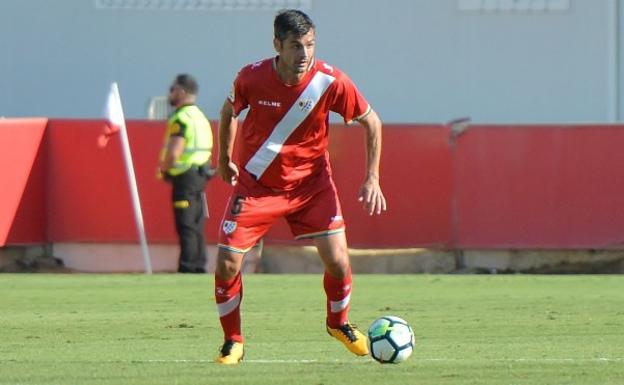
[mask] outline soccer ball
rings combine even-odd
[[[381,363],[399,363],[405,361],[412,353],[415,343],[415,337],[412,329],[406,321],[396,316],[384,316],[374,321],[368,329],[369,349],[372,358]]]

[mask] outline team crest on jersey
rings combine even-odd
[[[222,230],[223,228],[224,233],[228,235],[234,232],[237,226],[237,223],[234,221],[225,220],[223,223]]]
[[[301,111],[306,113],[310,111],[314,106],[314,100],[309,98],[307,99],[302,99],[298,101],[298,107],[299,107]]]

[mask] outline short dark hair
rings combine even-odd
[[[198,91],[198,84],[196,80],[192,75],[188,74],[178,74],[175,80],[175,84],[181,87],[185,91],[190,94],[196,95]]]
[[[282,10],[276,15],[274,22],[274,37],[283,42],[288,36],[289,33],[298,38],[308,33],[311,29],[315,29],[315,25],[308,15],[301,11],[294,9],[288,9]]]

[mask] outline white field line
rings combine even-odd
[[[457,362],[480,361],[491,362],[514,363],[521,363],[525,362],[530,363],[611,363],[624,362],[624,358],[615,358],[599,357],[597,358],[521,358],[499,359],[473,359],[451,358],[412,358],[412,360],[423,362]],[[299,364],[322,363],[362,363],[375,362],[371,360],[341,360],[337,359],[333,360],[301,359],[244,359],[242,363],[259,364]],[[213,363],[213,360],[184,360],[186,359],[160,360],[157,359],[153,360],[131,360],[132,363]],[[112,362],[121,362],[119,361],[109,361]]]
[[[441,363],[452,363],[473,362],[477,361],[486,362],[515,363],[579,363],[624,363],[624,358],[601,357],[593,358],[518,358],[500,359],[494,358],[490,359],[480,358],[469,359],[465,358],[424,358],[412,357],[410,361]],[[251,364],[366,364],[376,362],[371,359],[356,359],[350,360],[330,359],[326,360],[308,359],[244,359],[242,363]],[[214,363],[214,360],[208,359],[147,359],[143,360],[139,359],[131,360],[108,360],[86,361],[65,361],[65,362],[88,363],[110,363],[114,364],[119,363],[146,364],[197,364]],[[4,360],[0,359],[0,363],[7,362],[20,362],[20,360]]]
[[[438,362],[453,362],[474,361],[476,360],[490,362],[511,362],[509,363],[520,362],[551,363],[580,362],[624,362],[624,358],[614,358],[599,357],[595,358],[523,358],[495,359],[497,358],[489,359],[473,359],[475,360],[456,358],[429,358],[421,359],[421,361]]]

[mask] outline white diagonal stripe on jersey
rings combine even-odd
[[[270,135],[249,161],[244,168],[259,179],[280,152],[285,141],[306,118],[335,79],[334,77],[319,71],[314,76],[308,85],[291,107],[282,119],[275,127]],[[299,102],[312,101],[311,108],[299,108]]]
[[[350,294],[351,296],[350,292],[347,296],[340,301],[330,301],[330,308],[332,313],[336,313],[341,311],[345,309],[349,304],[350,300]]]
[[[240,300],[241,298],[240,293],[225,302],[217,304],[219,316],[222,317],[230,313],[235,310],[238,305],[240,304]]]

